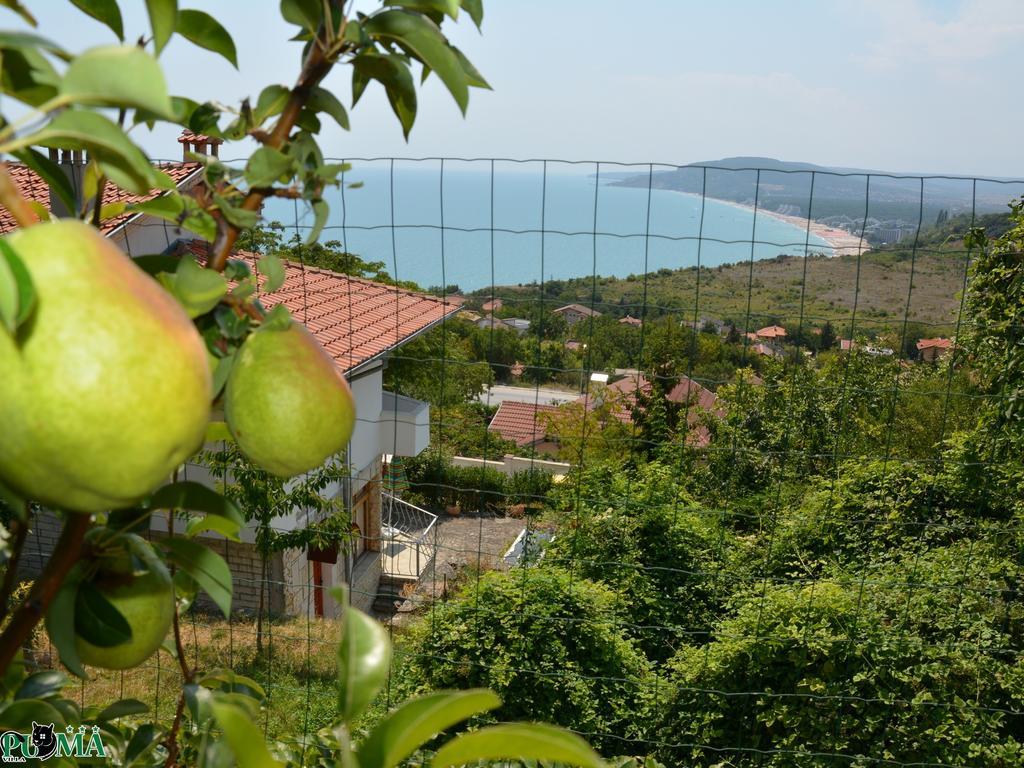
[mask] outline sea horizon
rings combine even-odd
[[[779,255],[834,254],[835,248],[812,222],[767,211],[728,201],[665,189],[613,185],[621,176],[596,178],[594,168],[554,167],[552,163],[506,168],[497,160],[494,169],[457,161],[432,164],[382,161],[357,164],[344,175],[345,186],[324,193],[331,209],[320,242],[336,241],[365,260],[383,262],[390,277],[427,287],[457,285],[464,293],[494,285],[519,285],[588,276],[623,277],[657,271],[774,258]],[[264,209],[264,216],[306,236],[313,216],[293,201],[273,200]]]

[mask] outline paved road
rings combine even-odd
[[[558,389],[525,387],[502,385],[496,385],[479,397],[479,401],[496,405],[507,400],[532,403],[538,403],[544,405],[555,405],[576,400],[579,394]]]

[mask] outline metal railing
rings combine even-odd
[[[384,575],[406,579],[418,579],[435,554],[435,543],[430,539],[437,520],[437,515],[401,499],[386,491],[382,491],[382,552],[383,558],[382,571]]]

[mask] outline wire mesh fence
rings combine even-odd
[[[263,216],[284,226],[251,246],[278,249],[296,266],[286,283],[296,318],[346,344],[327,347],[351,378],[359,409],[356,437],[336,476],[317,490],[333,507],[279,507],[237,542],[218,543],[234,575],[236,612],[223,619],[200,599],[190,613],[187,644],[199,668],[230,667],[266,686],[265,733],[311,740],[333,712],[335,623],[330,585],[348,583],[352,600],[389,625],[397,653],[391,679],[370,720],[414,690],[489,685],[505,698],[499,718],[550,719],[584,734],[606,755],[652,755],[666,765],[1018,765],[1024,762],[1024,607],[1020,587],[1020,465],[1002,412],[1011,396],[978,346],[998,331],[973,314],[974,262],[991,248],[964,237],[975,226],[996,237],[1010,227],[1005,204],[1024,190],[1024,181],[830,172],[789,167],[633,166],[555,161],[352,159],[316,249],[298,244],[313,225],[293,201],[273,201]],[[178,667],[160,654],[135,671],[96,676],[80,685],[83,704],[127,695],[147,700],[159,717],[173,718]],[[291,534],[328,515],[345,521],[335,546],[289,546]],[[125,238],[173,250],[181,234],[167,223],[127,222]],[[185,477],[223,483],[233,470],[209,465],[185,467]],[[386,285],[370,310],[352,296],[374,282]],[[436,318],[406,300],[420,293],[438,298]],[[366,357],[353,350],[376,338],[387,338]],[[35,535],[40,558],[46,554],[45,519]],[[54,657],[40,637],[36,657],[44,664]],[[311,281],[341,270],[352,279]]]

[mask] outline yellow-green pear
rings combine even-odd
[[[36,293],[36,312],[14,337],[0,330],[0,479],[20,493],[46,505],[79,512],[93,512],[129,506],[150,493],[201,445],[209,415],[212,386],[204,343],[186,313],[162,287],[92,227],[73,219],[21,228],[6,239],[27,267]]]
[[[285,329],[265,327],[252,334],[243,344],[226,383],[225,414],[229,428],[242,452],[258,466],[280,477],[289,477],[318,467],[330,456],[342,450],[350,439],[355,421],[355,404],[350,388],[333,361],[304,326],[292,321]]]
[[[79,584],[74,617],[76,629],[75,644],[78,657],[82,663],[100,668],[118,670],[136,667],[158,651],[172,626],[175,604],[173,580],[166,566],[152,551],[150,545],[136,536],[130,535],[124,538],[135,539],[135,550],[148,549],[151,555],[138,558],[124,546],[106,544],[106,552],[99,558],[87,581]],[[109,617],[97,612],[94,603],[83,594],[85,588],[107,600],[126,622],[131,637],[120,642],[98,645],[82,635],[89,635],[98,643],[96,616],[103,616],[102,621],[109,621]],[[48,631],[57,617],[50,612],[46,619]]]

